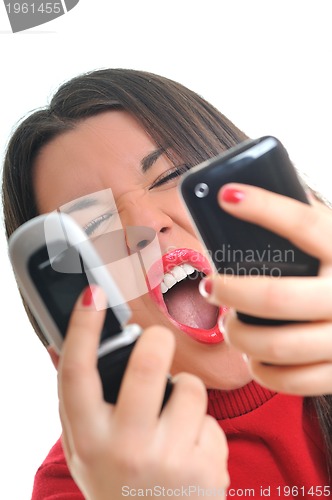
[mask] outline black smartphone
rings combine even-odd
[[[254,185],[279,194],[293,198],[304,203],[309,203],[305,191],[286,150],[279,140],[271,136],[266,136],[257,139],[245,141],[221,154],[194,167],[183,176],[180,185],[180,192],[198,233],[217,272],[225,274],[254,276],[255,275],[265,275],[277,278],[283,276],[314,276],[318,273],[319,261],[301,250],[286,239],[255,224],[243,221],[230,215],[218,205],[217,193],[224,184],[232,182]],[[254,317],[237,311],[238,317],[246,323],[280,325],[286,321]]]
[[[73,307],[82,291],[91,284],[96,284],[102,287],[106,295],[108,303],[98,351],[98,367],[103,387],[104,399],[110,403],[115,403],[130,354],[141,332],[140,326],[130,322],[131,311],[122,294],[88,236],[71,217],[64,213],[54,211],[54,213],[38,216],[19,227],[9,238],[9,255],[20,290],[37,322],[48,341],[60,353]],[[163,406],[170,395],[172,386],[170,379],[166,379]]]

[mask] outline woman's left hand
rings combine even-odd
[[[220,190],[219,199],[221,207],[235,217],[258,224],[288,239],[304,251],[320,260],[321,264],[318,277],[288,277],[282,278],[217,275],[206,278],[212,281],[212,289],[207,301],[216,304],[223,304],[231,308],[224,322],[229,342],[247,356],[250,371],[258,382],[273,390],[286,393],[310,396],[324,394],[332,394],[332,210],[315,200],[310,206],[291,199],[253,186],[238,184],[229,184]],[[253,316],[294,321],[280,326],[262,326],[246,324],[237,319],[235,309]]]

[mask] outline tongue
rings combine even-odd
[[[218,313],[218,308],[207,303],[205,299],[200,294],[198,290],[198,280],[185,279],[172,287],[163,297],[169,313],[171,317],[179,323],[195,328],[204,329],[210,329],[214,327],[217,321]]]

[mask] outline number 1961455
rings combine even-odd
[[[278,497],[293,497],[291,498],[298,497],[305,497],[305,498],[326,496],[330,497],[331,493],[330,486],[324,485],[326,486],[312,486],[308,488],[296,486],[279,486],[276,488]]]
[[[18,14],[29,14],[27,13],[33,14],[37,13],[42,14],[60,14],[62,11],[62,7],[61,2],[47,2],[39,4],[24,2],[26,3],[19,3],[17,2],[13,4],[6,4],[7,11],[10,15],[11,13]]]

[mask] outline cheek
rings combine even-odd
[[[196,236],[192,222],[187,210],[178,192],[176,187],[160,193],[159,194],[158,203],[163,210],[172,220],[176,225],[184,229],[192,235]]]
[[[180,237],[190,243],[187,245],[196,249],[203,248],[203,246],[197,233],[193,223],[190,217],[184,209],[182,204],[179,204],[178,208],[176,205],[172,207],[172,211],[168,210],[168,215],[172,220],[174,229],[173,234]]]

